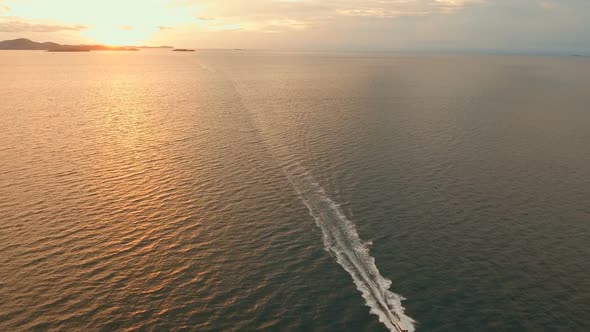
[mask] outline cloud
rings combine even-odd
[[[9,6],[4,5],[0,4],[0,15],[8,13],[11,10]]]
[[[195,17],[207,28],[213,28],[223,25],[239,26],[242,30],[274,32],[285,30],[300,30],[329,23],[343,19],[362,18],[390,19],[415,16],[424,16],[432,14],[453,13],[471,5],[482,4],[487,0],[353,0],[251,0],[246,2],[242,0],[178,0],[173,4],[176,6],[193,7],[196,11]]]
[[[72,25],[57,23],[49,23],[30,21],[24,19],[20,17],[12,16],[7,16],[5,17],[0,17],[0,32],[18,33],[39,32],[46,32],[48,33],[66,31],[81,31],[86,29],[89,27],[82,25]]]
[[[343,9],[338,11],[338,14],[346,16],[368,17],[379,18],[393,18],[403,16],[413,16],[426,15],[431,12],[425,10],[421,11],[407,11],[393,10],[382,8],[366,8],[364,9]]]
[[[144,43],[175,44],[188,46],[241,48],[360,49],[548,49],[562,48],[590,49],[590,40],[587,32],[590,27],[590,0],[247,0],[89,0],[83,1],[61,0],[0,0],[0,6],[9,5],[12,18],[0,12],[0,31],[43,31],[47,32],[60,31],[51,36],[75,39],[87,38],[102,43],[127,45]],[[5,33],[6,36],[28,36],[24,33]],[[122,33],[121,29],[125,24],[134,29]],[[63,22],[81,22],[85,25],[67,24]],[[142,15],[128,15],[139,11]]]
[[[125,31],[129,31],[134,30],[134,27],[132,26],[127,25],[123,25],[119,27],[121,28],[120,29]]]
[[[551,1],[541,1],[539,4],[542,8],[547,9],[553,9],[557,7],[557,4],[555,2]]]
[[[257,31],[271,33],[278,33],[286,29],[293,30],[302,30],[307,28],[311,24],[305,21],[283,18],[279,19],[274,19],[257,22],[249,22],[240,24],[242,29],[248,31]]]
[[[349,16],[355,16],[381,18],[394,18],[406,16],[420,16],[432,14],[451,13],[471,5],[485,3],[485,0],[424,0],[406,1],[402,0],[396,1],[367,0],[354,3],[349,2],[342,4],[340,8],[336,10],[339,14]]]

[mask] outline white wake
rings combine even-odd
[[[269,128],[276,129],[272,123],[264,125],[255,112],[251,112],[249,108],[243,103],[243,108],[251,116],[246,119],[255,128],[267,150],[281,166],[288,179],[316,222],[322,231],[325,248],[335,256],[337,261],[351,276],[357,288],[361,293],[372,313],[378,316],[380,321],[391,331],[396,332],[406,331],[411,332],[415,331],[415,321],[405,314],[405,309],[402,304],[403,297],[390,291],[391,281],[383,277],[375,264],[375,260],[369,253],[369,243],[364,242],[360,239],[355,226],[345,215],[337,203],[331,200],[327,194],[306,169],[294,160],[290,146],[280,143],[282,139],[270,133],[274,130],[264,130]],[[228,80],[231,89],[241,96],[232,81]]]
[[[325,247],[335,256],[338,263],[351,275],[356,286],[361,293],[372,313],[378,316],[380,321],[392,331],[399,332],[406,330],[415,331],[414,320],[404,313],[405,309],[401,303],[403,297],[390,291],[391,281],[381,276],[375,264],[375,259],[371,257],[368,248],[370,243],[366,243],[361,240],[354,225],[345,215],[339,205],[332,201],[323,189],[304,168],[297,164],[283,168],[289,180],[301,199],[309,210],[311,215],[322,230]]]

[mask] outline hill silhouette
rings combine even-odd
[[[18,39],[4,41],[0,41],[0,49],[3,50],[46,50],[58,48],[62,47],[62,45],[56,43],[50,42],[39,43],[23,38]]]
[[[19,39],[0,41],[0,50],[42,50],[60,52],[102,51],[138,51],[139,49],[133,46],[118,46],[96,45],[64,45],[52,42],[37,42],[24,38],[19,38]]]

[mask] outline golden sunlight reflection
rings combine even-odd
[[[147,100],[143,99],[140,92],[144,90],[146,82],[123,75],[110,73],[116,77],[101,81],[99,89],[103,103],[100,107],[96,109],[96,113],[90,115],[93,127],[100,128],[92,143],[94,150],[102,156],[96,159],[99,163],[92,165],[96,174],[109,174],[112,178],[99,181],[110,188],[103,192],[109,192],[111,197],[105,197],[106,200],[125,197],[125,201],[135,204],[149,193],[153,185],[146,182],[146,174],[150,172],[154,160],[160,159],[162,153],[166,150],[149,148],[160,140],[158,125],[154,119],[150,117],[149,106],[153,106]]]

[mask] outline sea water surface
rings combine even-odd
[[[396,331],[397,326],[414,331],[589,331],[590,325],[590,62],[586,58],[462,55],[347,53],[300,53],[257,51],[206,51],[183,53],[156,50],[136,52],[47,53],[34,51],[0,51],[0,330],[5,331],[253,331]]]

